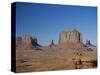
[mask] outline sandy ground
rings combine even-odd
[[[27,72],[34,71],[32,72],[41,71],[46,71],[50,70],[48,71],[55,70],[62,70],[77,69],[93,68],[94,68],[98,65],[96,65],[97,57],[97,52],[96,50],[92,51],[84,49],[85,48],[81,49],[67,49],[55,48],[43,47],[39,49],[28,50],[18,49],[16,51],[16,72]]]

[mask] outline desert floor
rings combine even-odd
[[[86,48],[80,49],[62,49],[45,47],[41,47],[40,49],[27,50],[19,49],[16,50],[16,72],[27,72],[34,71],[32,72],[41,71],[46,71],[50,70],[48,71],[55,70],[63,70],[78,69],[92,68],[96,68],[97,66],[97,52],[95,49],[94,51],[88,50],[84,49]]]

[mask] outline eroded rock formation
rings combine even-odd
[[[74,29],[70,29],[65,31],[60,33],[59,39],[59,43],[82,43],[82,37],[81,33]]]
[[[28,49],[32,49],[33,45],[32,47],[32,37],[28,35],[26,35],[22,38],[23,42],[23,48]]]
[[[28,49],[32,49],[37,47],[40,46],[37,41],[37,38],[34,38],[29,35],[25,35],[21,37],[16,37],[16,47],[19,48]]]
[[[82,37],[81,33],[74,29],[71,29],[67,30],[63,32],[60,33],[59,38],[59,47],[63,48],[67,47],[68,48],[79,48],[84,47],[84,45],[82,41]]]
[[[96,46],[91,43],[90,40],[86,40],[86,44],[85,45],[89,48],[94,49],[92,50],[96,50]]]
[[[55,46],[54,41],[52,40],[50,45],[49,46],[50,48]]]

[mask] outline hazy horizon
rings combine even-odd
[[[59,33],[66,30],[67,29],[72,28],[77,30],[82,33],[83,42],[85,43],[86,40],[90,40],[92,44],[97,45],[96,42],[97,44],[97,8],[95,7],[78,6],[64,5],[57,5],[45,4],[29,3],[16,3],[16,35],[18,36],[22,36],[26,34],[28,34],[32,36],[32,37],[36,37],[38,39],[38,43],[42,45],[49,45],[53,39],[56,44],[57,44],[59,39]]]

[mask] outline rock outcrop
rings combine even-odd
[[[81,33],[74,29],[71,29],[67,30],[63,32],[60,33],[59,38],[59,47],[62,48],[80,48],[84,47],[84,45],[82,41],[82,37]]]
[[[89,48],[94,49],[92,50],[96,50],[96,46],[91,43],[90,40],[86,40],[86,44],[85,45]]]
[[[70,29],[65,31],[60,33],[59,39],[59,43],[82,43],[82,37],[81,33],[74,29]]]
[[[26,49],[32,49],[33,45],[32,44],[32,37],[29,35],[24,35],[26,36],[22,37],[23,43],[23,48]]]
[[[52,40],[50,45],[49,46],[50,48],[55,46],[54,41]]]
[[[16,47],[19,48],[28,49],[32,49],[37,47],[41,47],[40,46],[37,41],[37,38],[33,38],[29,35],[27,35],[20,37],[16,37]]]

